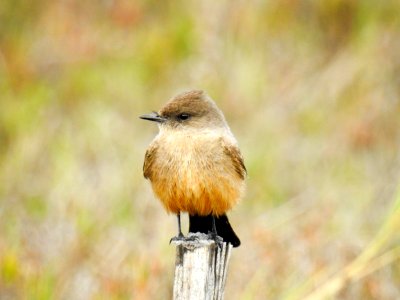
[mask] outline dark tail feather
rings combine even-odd
[[[240,241],[238,237],[233,230],[229,222],[228,218],[226,214],[225,214],[215,218],[216,229],[218,236],[222,237],[224,241],[230,243],[233,247],[237,247],[240,245]],[[212,215],[204,216],[193,215],[189,215],[189,231],[194,233],[199,232],[207,234],[212,231]]]

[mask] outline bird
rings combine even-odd
[[[158,124],[159,131],[145,153],[143,168],[143,176],[150,181],[154,194],[161,202],[168,213],[176,214],[178,222],[178,235],[172,239],[181,240],[185,238],[182,232],[180,216],[182,212],[187,212],[189,216],[189,232],[211,234],[214,238],[221,237],[225,243],[229,243],[234,247],[238,247],[241,243],[228,220],[227,212],[233,208],[244,195],[247,172],[237,141],[226,121],[223,113],[207,93],[201,90],[192,90],[178,94],[172,98],[157,112],[141,115],[141,119],[152,121]]]

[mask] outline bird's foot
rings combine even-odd
[[[170,239],[170,245],[173,242],[180,242],[178,241],[182,242],[186,240],[185,236],[184,236],[181,231],[178,235]]]
[[[223,238],[219,236],[218,235],[216,232],[212,232],[212,231],[208,233],[209,238],[213,240],[214,240],[215,244],[221,249],[223,245]]]
[[[201,238],[198,234],[189,232],[185,239],[186,241],[195,242],[199,241]]]

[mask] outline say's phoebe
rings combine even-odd
[[[178,95],[172,99],[158,112],[140,116],[143,119],[158,122],[159,132],[146,151],[143,169],[144,177],[150,180],[153,190],[168,212],[176,214],[178,218],[178,235],[175,239],[184,239],[181,229],[180,218],[180,212],[188,212],[190,221],[189,232],[213,233],[214,239],[217,234],[235,247],[240,246],[240,241],[229,223],[226,213],[236,204],[243,194],[245,186],[244,181],[246,174],[246,169],[237,142],[228,125],[221,110],[217,107],[214,101],[205,92],[195,90]]]

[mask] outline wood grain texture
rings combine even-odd
[[[175,275],[173,293],[173,299],[178,300],[186,299],[188,300],[209,299],[218,300],[223,299],[229,261],[232,248],[231,244],[223,243],[219,246],[205,234],[198,233],[194,234],[190,233],[187,240],[181,241],[173,242],[176,246],[176,256]]]

